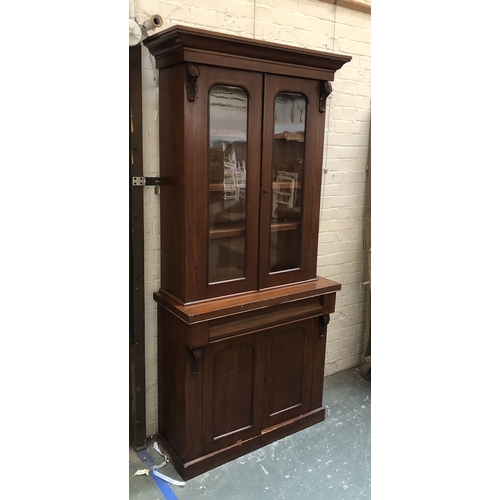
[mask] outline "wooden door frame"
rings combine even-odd
[[[144,286],[144,229],[143,188],[139,186],[132,186],[132,177],[143,177],[142,116],[142,86],[141,63],[141,44],[129,48],[129,226],[129,375],[129,445],[137,450],[145,447],[146,443],[145,373],[145,317]]]

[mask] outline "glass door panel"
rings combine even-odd
[[[306,119],[306,98],[299,93],[281,92],[275,97],[274,106],[274,128],[272,162],[272,175],[271,220],[269,254],[269,273],[300,268],[301,263],[302,215],[302,188],[304,164],[305,127]]]
[[[209,185],[208,209],[209,213],[208,275],[209,283],[245,278],[245,258],[247,215],[247,140],[248,118],[248,96],[243,88],[229,85],[215,85],[209,92],[209,163],[208,167]]]

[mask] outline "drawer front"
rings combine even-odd
[[[250,332],[260,331],[275,326],[293,322],[306,318],[312,318],[323,314],[323,306],[321,297],[314,297],[308,299],[256,310],[250,312],[230,316],[210,322],[208,332],[209,341],[213,341]]]

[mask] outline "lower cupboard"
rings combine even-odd
[[[190,324],[171,311],[172,307],[159,306],[158,310],[159,442],[171,459],[176,469],[185,480],[193,477],[235,458],[323,420],[325,411],[322,404],[326,334],[326,324],[335,304],[335,292],[322,296],[310,297],[288,304],[281,304]]]

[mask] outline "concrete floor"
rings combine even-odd
[[[370,383],[361,378],[358,367],[325,377],[323,405],[327,408],[325,421],[250,453],[190,480],[183,486],[168,485],[160,480],[160,489],[151,476],[133,476],[136,471],[147,467],[134,450],[130,449],[130,472],[129,491],[131,500],[194,500],[199,498],[219,500],[254,500],[258,499],[283,500],[299,498],[311,500],[350,500],[370,498],[371,474],[371,435],[370,420],[371,398]],[[148,451],[156,464],[162,463],[163,458],[152,447],[154,441],[148,442]],[[168,463],[160,472],[174,479],[183,480]]]

